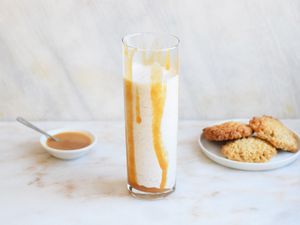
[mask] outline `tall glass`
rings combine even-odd
[[[123,37],[123,63],[124,85],[125,117],[127,163],[128,183],[128,190],[133,196],[147,198],[155,198],[162,197],[167,195],[175,190],[176,170],[177,134],[178,114],[178,82],[179,64],[178,51],[179,39],[173,35],[150,33],[137,33]]]

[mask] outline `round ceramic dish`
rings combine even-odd
[[[253,163],[241,162],[230,160],[224,157],[221,152],[221,147],[223,143],[209,141],[204,138],[202,132],[198,141],[201,149],[205,155],[213,161],[221,165],[231,168],[242,170],[259,171],[276,169],[287,165],[295,161],[300,155],[300,151],[293,153],[281,151],[278,151],[278,154],[272,158],[269,162],[263,163]],[[236,121],[247,123],[247,120],[233,120]],[[298,146],[300,146],[300,141],[298,138]],[[218,123],[219,124],[228,121],[223,121]],[[214,124],[210,125],[213,126]]]
[[[91,138],[92,141],[91,144],[83,148],[72,150],[61,150],[49,147],[46,142],[48,138],[46,136],[42,135],[40,138],[40,142],[42,146],[48,153],[57,158],[62,159],[70,160],[71,159],[75,159],[80,157],[86,154],[95,146],[97,142],[97,138],[96,135],[89,131],[81,129],[67,128],[60,128],[62,129],[58,129],[47,131],[50,135],[55,135],[59,133],[66,132],[79,132],[84,134]]]

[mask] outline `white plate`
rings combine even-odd
[[[296,153],[285,152],[283,151],[278,151],[278,154],[272,158],[269,162],[263,163],[253,163],[241,162],[230,160],[224,157],[221,152],[221,147],[223,143],[214,142],[206,140],[203,136],[202,132],[199,139],[199,144],[204,154],[209,158],[215,162],[221,165],[231,168],[242,170],[259,171],[276,169],[287,165],[295,161],[300,155],[300,150]],[[249,121],[243,120],[238,120],[238,121],[247,123]],[[300,141],[298,138],[298,146],[300,146]],[[219,124],[227,121],[223,121],[216,124]]]

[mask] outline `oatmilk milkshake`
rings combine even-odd
[[[126,138],[127,157],[128,187],[130,192],[135,196],[152,198],[164,196],[173,191],[175,187],[176,169],[177,134],[178,114],[178,63],[177,46],[173,47],[148,49],[144,48],[139,49],[139,42],[136,46],[125,38],[123,39],[124,47],[124,87]],[[148,38],[147,35],[154,36],[154,34],[135,34],[132,38]],[[171,36],[169,37],[174,39],[173,42],[178,44],[178,40]]]

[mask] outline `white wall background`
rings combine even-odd
[[[284,118],[300,118],[300,0],[148,0],[108,0],[102,1],[98,0],[0,0],[0,120],[11,120],[20,115],[32,120],[110,120],[123,118],[123,104],[121,54],[121,38],[124,34],[140,31],[156,31],[176,34],[181,40],[181,66],[180,115],[181,119],[207,119],[251,116],[255,114],[270,114]]]

